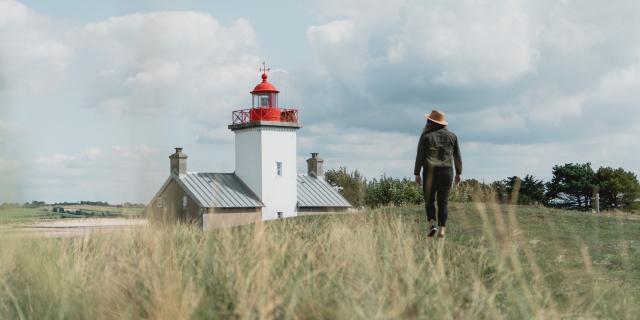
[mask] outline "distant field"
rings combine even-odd
[[[636,216],[601,216],[539,208],[457,203],[452,209],[447,238],[443,240],[425,238],[424,218],[420,207],[392,208],[347,215],[304,217],[203,233],[187,226],[147,226],[112,234],[66,239],[42,239],[23,241],[9,237],[0,242],[0,318],[140,319],[235,318],[376,319],[428,318],[433,319],[528,319],[585,318],[636,319],[640,313],[640,222]]]
[[[57,216],[48,210],[37,208],[0,208],[0,224],[4,224],[23,223],[31,222],[40,219],[45,219],[54,218]]]
[[[42,219],[57,219],[61,217],[61,213],[52,212],[50,205],[42,208],[0,208],[0,224],[28,223]],[[93,212],[99,217],[102,212],[121,216],[125,218],[135,218],[140,217],[143,208],[125,208],[101,206],[77,205],[71,205],[67,206],[62,206],[68,211],[83,210],[89,212]]]
[[[144,208],[134,207],[117,207],[105,206],[83,205],[70,205],[68,206],[62,206],[67,210],[82,210],[96,212],[106,212],[120,214],[126,217],[138,217],[142,212]]]

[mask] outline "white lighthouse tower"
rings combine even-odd
[[[268,220],[297,215],[297,143],[296,132],[301,126],[298,120],[298,109],[283,109],[278,106],[278,90],[268,81],[267,66],[263,63],[262,74],[262,81],[251,91],[252,99],[252,108],[234,111],[232,115],[232,124],[227,127],[235,133],[235,173],[260,199],[264,206],[262,210],[262,220]]]

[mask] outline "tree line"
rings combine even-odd
[[[450,195],[450,201],[471,201],[507,203],[526,205],[538,205],[584,211],[591,210],[594,197],[599,193],[600,201],[600,208],[604,210],[640,210],[640,184],[635,173],[619,168],[601,167],[594,171],[590,163],[569,163],[562,165],[557,165],[552,168],[552,178],[548,182],[527,173],[523,178],[515,176],[487,183],[472,179],[465,180],[453,189]],[[376,207],[390,205],[401,206],[423,203],[422,187],[416,184],[413,179],[389,177],[385,175],[368,181],[358,170],[349,171],[344,167],[340,168],[328,170],[325,174],[326,181],[338,188],[343,196],[355,207]]]

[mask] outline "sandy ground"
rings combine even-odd
[[[129,228],[133,228],[146,225],[149,222],[145,219],[104,218],[86,218],[84,219],[63,219],[47,221],[39,221],[34,223],[21,225],[12,225],[0,226],[0,236],[13,236],[38,237],[69,237],[82,236],[94,233],[108,233]]]

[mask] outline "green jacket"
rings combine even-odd
[[[432,131],[428,131],[422,134],[419,141],[417,151],[414,170],[414,175],[419,175],[422,167],[450,167],[455,166],[455,170],[458,175],[462,173],[462,161],[457,136],[445,128],[441,128]]]

